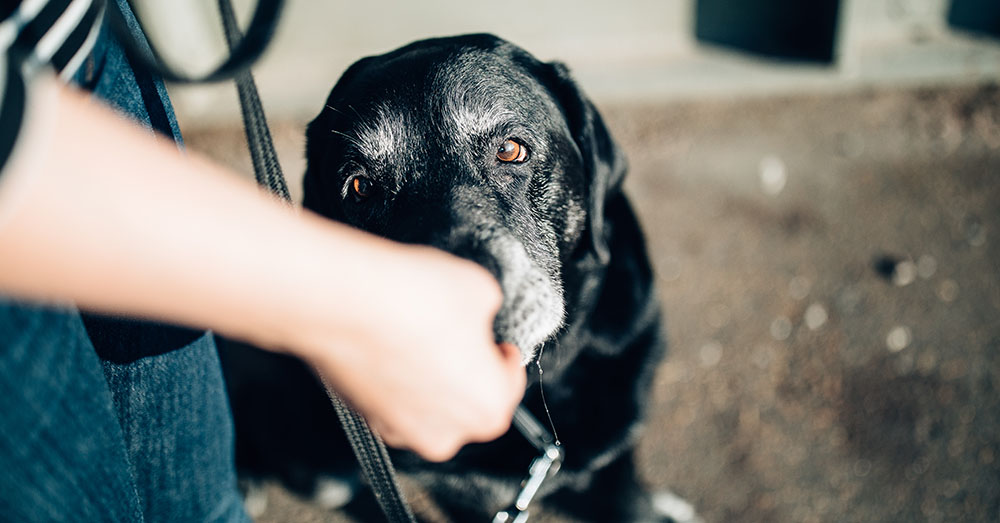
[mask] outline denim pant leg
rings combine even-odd
[[[124,437],[144,516],[146,521],[248,521],[236,486],[233,423],[215,345],[210,334],[174,327],[130,320],[84,315],[84,323],[97,353],[103,361],[103,368]],[[106,23],[92,53],[77,76],[77,83],[142,125],[179,142],[180,136],[174,114],[162,82],[148,72],[134,71]],[[124,0],[118,0],[128,18],[132,17]],[[134,31],[139,33],[133,19],[129,19]]]
[[[16,304],[0,298],[0,521],[142,521],[142,514],[122,434],[100,363],[89,342],[78,313]]]

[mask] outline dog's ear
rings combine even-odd
[[[306,170],[303,176],[303,207],[330,218],[331,209],[322,202],[329,201],[329,174],[323,175],[329,169],[325,166],[327,162],[328,140],[326,134],[330,134],[329,110],[325,107],[320,114],[308,124],[306,132]]]
[[[549,87],[563,111],[575,142],[582,156],[586,179],[589,237],[593,250],[602,262],[606,263],[609,259],[607,232],[605,225],[605,203],[620,191],[627,168],[627,162],[623,152],[612,137],[596,108],[577,85],[566,66],[559,62],[545,63],[550,81]]]

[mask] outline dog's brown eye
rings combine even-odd
[[[351,187],[354,195],[359,198],[364,199],[371,195],[373,187],[371,180],[363,176],[356,176],[351,182]]]
[[[498,148],[496,156],[501,162],[516,163],[520,163],[525,161],[527,157],[527,149],[525,146],[514,140],[508,139]]]

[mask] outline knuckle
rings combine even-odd
[[[506,433],[510,426],[511,418],[506,413],[506,409],[498,409],[493,411],[487,416],[485,416],[480,425],[481,432],[480,434],[482,438],[489,440],[495,439]]]
[[[456,442],[438,442],[424,448],[424,451],[419,453],[426,459],[433,462],[443,462],[449,460],[456,454],[460,447]]]
[[[385,444],[392,447],[398,447],[405,446],[406,442],[402,439],[394,432],[390,431],[376,430],[376,432]]]
[[[499,308],[503,300],[503,293],[499,282],[488,270],[478,265],[473,265],[472,268],[475,272],[480,284],[480,292],[484,299],[491,305]]]

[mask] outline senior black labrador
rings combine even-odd
[[[524,405],[547,424],[543,395],[566,456],[560,472],[541,487],[542,503],[577,519],[593,521],[663,520],[636,479],[633,453],[653,372],[664,351],[660,315],[642,233],[621,186],[627,163],[596,110],[560,63],[542,63],[523,50],[494,36],[482,34],[423,40],[379,56],[365,58],[352,65],[333,88],[322,111],[308,127],[304,206],[322,215],[398,241],[431,245],[477,262],[497,276],[505,298],[495,322],[496,340],[516,343],[530,372]],[[228,365],[237,422],[239,463],[245,471],[261,473],[278,469],[290,483],[308,484],[318,471],[329,472],[350,461],[319,388],[300,390],[304,381],[272,378],[270,394]],[[514,430],[494,442],[467,446],[448,464],[428,464],[406,453],[396,453],[397,466],[420,480],[447,514],[456,521],[484,521],[512,502],[536,450]],[[277,401],[280,421],[261,415],[262,404]]]

